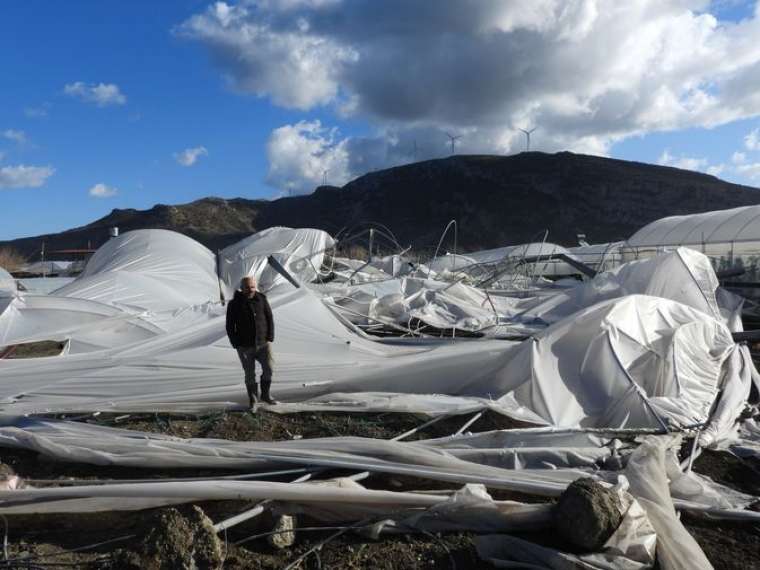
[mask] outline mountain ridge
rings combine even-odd
[[[0,242],[0,247],[12,247],[30,258],[40,250],[43,240],[49,250],[100,246],[108,237],[108,227],[117,226],[122,232],[144,228],[170,229],[191,236],[212,249],[221,248],[255,232],[272,226],[315,227],[333,233],[361,222],[378,222],[392,229],[401,244],[422,248],[434,246],[448,220],[458,219],[459,246],[464,250],[481,249],[542,239],[548,229],[548,241],[571,246],[580,232],[596,243],[626,238],[645,224],[664,216],[693,213],[760,203],[760,189],[729,183],[710,175],[671,167],[564,152],[553,154],[526,152],[511,156],[461,155],[409,164],[364,174],[341,187],[320,186],[311,194],[271,200],[209,197],[179,205],[158,204],[147,210],[117,209],[89,224],[61,232]]]

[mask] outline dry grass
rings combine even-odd
[[[18,271],[25,265],[26,261],[25,257],[15,250],[6,246],[5,248],[0,248],[0,266],[10,272]]]

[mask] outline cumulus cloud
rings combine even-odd
[[[760,140],[759,129],[754,129],[744,137],[744,143],[745,147],[749,150],[755,151],[760,150]]]
[[[309,33],[310,24],[306,18],[296,17],[291,27],[284,28],[270,19],[299,10],[322,9],[337,2],[309,2],[291,0],[287,2],[260,2],[258,6],[232,5],[217,1],[205,13],[193,16],[176,29],[181,36],[202,41],[210,47],[212,58],[227,70],[226,76],[233,89],[271,98],[275,104],[293,108],[304,109],[332,102],[338,95],[342,64],[357,60],[358,56],[352,47],[327,35]]]
[[[93,103],[99,107],[104,107],[114,105],[122,105],[126,103],[127,99],[116,84],[107,84],[103,83],[95,84],[89,84],[80,81],[68,84],[64,88],[65,94],[89,103]]]
[[[88,192],[91,197],[98,198],[109,198],[118,195],[118,189],[107,185],[102,183],[98,183],[91,187]]]
[[[531,148],[548,151],[566,149],[605,155],[614,143],[632,135],[690,127],[710,127],[760,114],[760,99],[756,87],[760,66],[760,12],[737,23],[718,21],[706,0],[625,1],[609,0],[463,0],[439,2],[424,0],[291,0],[248,0],[235,4],[218,2],[179,25],[177,34],[202,43],[234,89],[270,99],[276,105],[304,110],[324,106],[339,116],[368,120],[377,131],[376,140],[345,147],[354,152],[384,146],[388,157],[423,132],[431,133],[425,144],[437,147],[444,130],[465,132],[459,152],[513,152],[524,148],[519,127],[538,126]]]
[[[20,130],[7,129],[2,132],[3,138],[14,142],[19,145],[24,145],[28,142],[28,138],[25,132]]]
[[[685,156],[675,156],[671,154],[669,149],[665,149],[658,160],[658,164],[688,170],[704,172],[713,176],[717,176],[723,172],[726,168],[726,164],[710,164],[708,159]]]
[[[333,185],[343,185],[349,178],[348,139],[339,139],[337,130],[323,127],[319,120],[309,122],[302,121],[292,125],[286,125],[274,130],[270,135],[267,145],[267,154],[269,161],[269,168],[267,176],[267,182],[288,193],[295,194],[309,192],[324,181]]]
[[[740,175],[744,176],[750,180],[756,182],[760,181],[760,162],[754,162],[750,163],[744,163],[736,166],[736,170]]]
[[[43,186],[47,179],[54,174],[55,169],[50,166],[35,166],[17,165],[15,166],[8,166],[0,168],[0,189],[37,188]]]
[[[194,165],[201,156],[207,156],[208,152],[206,148],[202,146],[192,148],[188,148],[180,152],[173,155],[176,161],[181,165],[187,167]]]

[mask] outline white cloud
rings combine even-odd
[[[324,105],[337,114],[369,121],[378,133],[374,144],[346,144],[349,153],[371,149],[373,156],[349,157],[351,164],[377,159],[378,144],[386,149],[390,161],[398,159],[398,149],[423,132],[430,134],[426,145],[438,147],[437,138],[445,129],[469,133],[459,152],[512,152],[524,146],[516,127],[539,125],[531,146],[538,150],[567,149],[605,154],[613,143],[633,135],[691,127],[710,127],[760,114],[760,97],[756,88],[760,65],[760,12],[738,23],[718,21],[705,0],[577,0],[572,2],[556,0],[451,0],[443,3],[424,0],[288,0],[249,0],[235,5],[218,1],[177,28],[178,35],[203,43],[234,89],[269,99],[277,105],[305,110]],[[445,147],[429,154],[445,155]]]
[[[49,166],[35,166],[17,165],[15,166],[8,166],[0,168],[0,189],[36,188],[43,186],[47,179],[54,174],[55,169]]]
[[[698,158],[683,156],[678,157],[671,155],[669,149],[665,149],[658,160],[658,164],[687,170],[698,171],[705,171],[708,167],[708,160],[704,158]]]
[[[88,192],[91,197],[100,198],[107,198],[112,197],[118,194],[118,189],[107,185],[102,183],[98,183],[91,187]]]
[[[313,7],[318,10],[321,5],[338,4],[335,2],[289,2],[279,3],[262,2],[251,11],[245,5],[232,6],[217,1],[204,13],[192,17],[176,29],[180,36],[199,40],[208,44],[215,59],[229,69],[226,76],[232,88],[262,97],[271,97],[274,103],[286,107],[304,109],[332,102],[338,96],[340,68],[344,63],[356,61],[358,56],[353,48],[327,36],[310,34],[308,21],[295,17],[292,29],[283,30],[266,21],[266,16],[259,21],[253,15],[260,11],[278,14],[296,9]]]
[[[106,84],[102,83],[96,84],[87,84],[80,81],[68,84],[64,88],[65,94],[79,99],[86,102],[93,103],[99,107],[103,107],[111,105],[122,105],[126,103],[127,99],[118,86],[114,84]]]
[[[26,117],[31,118],[42,118],[47,117],[49,110],[50,106],[48,103],[44,103],[43,105],[35,107],[28,107],[24,108],[24,113]]]
[[[759,129],[755,129],[744,137],[744,143],[745,147],[749,150],[755,151],[760,150],[760,140]]]
[[[173,155],[176,161],[181,165],[187,167],[194,165],[201,156],[207,156],[208,152],[206,148],[202,146],[192,148],[188,148],[180,152]]]
[[[302,121],[293,125],[286,125],[276,129],[272,132],[267,144],[267,154],[269,161],[269,168],[267,178],[268,183],[288,193],[295,194],[310,192],[326,180],[328,184],[341,185],[349,180],[348,139],[338,139],[338,132],[334,129],[323,128],[319,120],[310,122]]]
[[[702,172],[715,176],[722,174],[727,169],[726,165],[722,163],[718,164],[710,164],[708,159],[684,156],[675,156],[671,154],[669,149],[665,149],[658,159],[658,164],[688,170]]]
[[[741,175],[745,176],[753,181],[760,181],[760,162],[756,162],[754,163],[747,163],[736,166],[736,171]]]
[[[25,132],[20,130],[7,129],[1,133],[4,138],[10,140],[14,142],[19,145],[25,145],[28,141],[28,139]]]
[[[746,162],[746,154],[742,152],[738,151],[737,151],[732,154],[731,160],[732,164],[737,165],[742,164]]]

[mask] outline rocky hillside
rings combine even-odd
[[[549,154],[533,152],[509,156],[459,156],[416,163],[367,174],[341,187],[319,186],[312,195],[282,198],[275,201],[209,198],[178,206],[158,205],[148,211],[116,210],[91,224],[54,235],[38,236],[0,243],[0,247],[10,245],[28,256],[38,252],[43,239],[48,249],[96,247],[108,238],[108,227],[118,226],[122,232],[140,228],[167,228],[187,234],[214,249],[233,242],[250,233],[276,225],[322,228],[332,233],[362,222],[379,222],[389,227],[403,244],[422,248],[434,246],[448,220],[458,219],[460,247],[471,250],[541,239],[548,228],[550,241],[574,245],[576,233],[585,233],[590,241],[601,242],[626,238],[640,227],[660,217],[760,203],[760,190],[721,181],[713,176],[668,167],[568,153]]]

